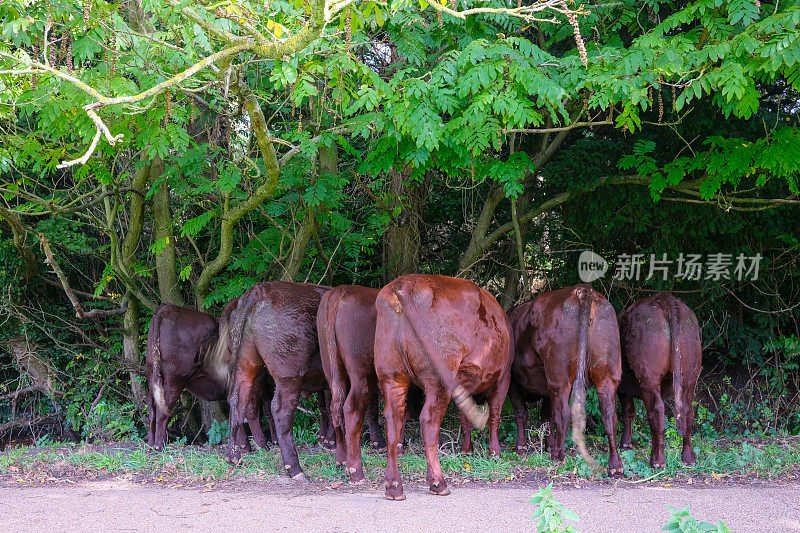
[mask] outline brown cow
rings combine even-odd
[[[157,309],[152,318],[147,340],[146,375],[150,386],[147,398],[149,414],[148,445],[160,448],[166,443],[166,429],[172,408],[183,390],[187,389],[194,395],[207,401],[219,401],[227,399],[229,353],[226,335],[220,343],[220,323],[216,318],[208,314],[170,304],[164,304]],[[261,420],[261,398],[264,393],[265,382],[263,374],[259,379],[247,408],[250,420]],[[259,424],[252,424],[251,429],[254,439],[260,446],[266,446],[266,439]],[[235,308],[238,298],[227,304],[223,313],[223,322]]]
[[[428,467],[427,480],[431,493],[439,495],[450,494],[437,455],[440,426],[451,396],[458,407],[479,430],[486,424],[487,416],[477,408],[471,395],[483,394],[489,403],[488,421],[491,455],[500,455],[498,432],[500,413],[509,386],[511,359],[509,351],[509,335],[506,319],[501,307],[489,293],[468,280],[435,275],[410,274],[398,278],[380,290],[376,303],[377,313],[375,348],[375,364],[380,386],[384,396],[388,458],[385,478],[387,499],[400,500],[405,499],[398,464],[398,446],[401,440],[408,388],[412,382],[424,389],[425,402],[420,415],[421,432]]]
[[[591,466],[598,466],[586,448],[583,432],[585,428],[585,394],[588,378],[597,389],[604,428],[609,441],[609,471],[611,475],[621,474],[623,467],[618,453],[615,433],[616,427],[615,394],[621,375],[621,361],[618,325],[616,315],[610,303],[589,285],[579,285],[541,294],[534,299],[515,308],[510,314],[516,351],[512,372],[511,397],[517,421],[517,449],[525,449],[525,421],[527,417],[526,399],[543,398],[542,416],[554,423],[547,443],[553,460],[563,460],[567,427],[572,417],[572,436],[581,454]],[[568,404],[571,398],[571,410]]]
[[[375,301],[379,290],[356,285],[344,285],[335,288],[323,295],[317,314],[317,327],[323,369],[331,389],[331,416],[336,438],[336,451],[337,463],[347,466],[352,484],[365,481],[361,457],[361,434],[366,413],[372,445],[377,449],[385,446],[378,423],[376,386],[377,380],[374,361],[374,345],[376,316]]]
[[[316,327],[316,315],[321,296],[331,288],[310,284],[274,281],[258,283],[243,294],[238,307],[232,316],[231,327],[234,367],[231,390],[228,397],[231,410],[231,440],[227,455],[228,462],[238,462],[244,448],[240,445],[247,399],[259,373],[266,368],[275,382],[275,391],[271,407],[276,427],[285,470],[294,479],[307,479],[300,466],[292,434],[295,414],[301,392],[319,392],[328,388],[321,365]]]
[[[622,448],[632,448],[632,424],[635,413],[633,398],[637,397],[644,401],[651,432],[652,447],[650,464],[655,468],[663,468],[665,464],[665,418],[663,397],[675,397],[675,426],[683,438],[682,461],[687,464],[695,464],[695,455],[691,442],[694,417],[693,402],[694,392],[701,367],[701,345],[699,325],[696,317],[689,307],[669,293],[659,293],[635,302],[620,315],[620,325],[623,359],[623,376],[618,392],[623,411]]]

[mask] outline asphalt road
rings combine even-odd
[[[289,531],[532,531],[536,529],[530,518],[534,507],[527,502],[538,486],[514,484],[467,484],[452,487],[452,495],[444,497],[431,496],[421,485],[409,483],[406,488],[407,501],[399,502],[386,501],[378,488],[352,490],[346,485],[331,489],[319,484],[299,485],[283,480],[263,484],[249,483],[212,487],[169,487],[151,483],[143,484],[117,479],[105,481],[37,485],[8,483],[0,484],[0,531]],[[581,488],[554,486],[555,498],[582,518],[576,526],[580,532],[658,532],[670,517],[667,506],[680,507],[691,505],[693,515],[700,520],[722,520],[735,532],[800,532],[800,485],[757,485],[683,486],[588,485]]]

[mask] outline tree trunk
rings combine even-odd
[[[413,184],[408,181],[408,173],[404,168],[403,172],[392,169],[389,173],[389,191],[394,211],[400,205],[400,212],[391,222],[384,235],[383,263],[386,283],[390,282],[399,276],[416,272],[420,262],[420,251],[424,202],[424,186],[420,184]]]
[[[308,206],[305,212],[292,244],[292,248],[281,278],[284,281],[293,281],[297,275],[307,252],[308,246],[317,229],[317,218],[320,208]],[[335,147],[320,146],[318,150],[318,164],[312,165],[312,178],[309,184],[314,186],[320,173],[334,173],[338,171],[338,153]]]
[[[506,255],[508,262],[505,275],[504,284],[504,289],[500,299],[500,303],[503,309],[507,311],[515,305],[517,301],[520,281],[520,271],[515,265],[517,255],[514,243],[509,242],[507,248]]]
[[[157,242],[161,242],[163,247],[161,253],[157,254],[155,259],[159,291],[162,301],[185,307],[185,303],[178,284],[175,241],[173,233],[173,223],[170,207],[170,189],[168,183],[165,179],[159,186],[153,197],[154,236]],[[164,171],[164,162],[157,158],[152,164],[150,172],[151,183],[155,181]]]
[[[142,374],[140,370],[142,366],[139,337],[140,304],[134,295],[129,292],[127,296],[129,301],[126,311],[123,318],[123,357],[128,369],[133,397],[136,404],[140,406],[145,406],[146,388],[141,380]]]
[[[459,264],[460,275],[467,274],[477,260],[477,252],[478,244],[485,238],[487,234],[497,208],[505,196],[504,192],[501,185],[494,183],[491,187],[478,218],[476,225],[471,234],[470,242],[460,259]]]
[[[200,406],[200,419],[202,426],[202,428],[207,434],[215,420],[220,424],[228,420],[228,417],[223,407],[223,402],[218,402],[206,401],[198,398]]]

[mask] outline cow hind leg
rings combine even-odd
[[[430,492],[437,495],[450,495],[441,467],[438,456],[438,444],[441,425],[450,397],[443,389],[440,384],[436,384],[426,387],[425,392],[426,399],[420,414],[420,423],[422,438],[427,464],[427,480]]]
[[[685,383],[682,389],[683,395],[682,409],[685,411],[682,414],[685,426],[683,437],[682,450],[681,458],[684,463],[688,465],[693,465],[697,462],[693,446],[691,440],[694,422],[694,411],[693,404],[694,390],[696,385],[696,381],[689,383]]]
[[[498,434],[500,422],[502,407],[508,392],[510,381],[510,375],[507,374],[487,396],[489,413],[488,422],[489,444],[490,456],[500,457],[501,451],[500,443]]]
[[[344,405],[344,422],[346,438],[346,464],[351,483],[361,483],[365,481],[361,453],[361,436],[366,412],[368,408],[373,391],[365,380],[355,380],[351,383],[351,387]]]
[[[180,395],[184,388],[184,383],[178,384],[167,381],[163,384],[163,389],[162,394],[154,398],[155,410],[155,421],[154,442],[153,446],[158,449],[162,449],[166,445],[167,439],[167,427],[172,410]]]
[[[270,438],[269,442],[274,445],[278,444],[278,435],[273,415],[272,414],[271,405],[274,394],[274,388],[271,386],[267,388],[266,387],[264,396],[262,400],[262,408],[267,420],[267,424],[270,434]]]
[[[331,421],[331,399],[329,390],[325,390],[317,392],[318,406],[320,413],[320,420],[319,425],[318,440],[323,448],[330,450],[334,450],[336,445],[335,434],[335,429]]]
[[[465,453],[468,454],[473,452],[472,437],[472,424],[463,412],[459,411],[460,427],[462,437],[461,446],[461,453]]]
[[[618,394],[622,410],[622,419],[623,427],[621,441],[620,445],[622,449],[632,449],[632,427],[635,416],[635,408],[633,396],[625,394]]]
[[[258,390],[254,386],[249,398],[246,413],[246,419],[251,432],[251,436],[254,442],[259,448],[264,449],[268,448],[268,441],[261,425],[263,412],[262,391]]]
[[[555,440],[555,416],[549,396],[542,397],[540,408],[540,419],[544,427],[545,434],[544,439],[544,447],[545,451],[551,451],[556,447]]]
[[[385,451],[387,444],[380,426],[378,417],[379,409],[379,394],[376,390],[372,395],[366,414],[366,420],[368,427],[371,445],[376,451]],[[373,391],[376,388],[374,382],[371,384]]]
[[[346,369],[340,364],[339,372],[328,381],[331,389],[330,414],[334,433],[336,452],[336,461],[337,465],[345,465],[347,462],[347,445],[345,419],[345,402],[352,391],[348,391],[348,384],[344,377],[346,374]]]
[[[156,410],[155,403],[152,396],[152,392],[149,392],[147,396],[148,416],[149,423],[148,426],[148,437],[147,442],[150,447],[155,447],[156,415]]]
[[[302,377],[276,380],[275,392],[271,407],[278,435],[278,441],[286,473],[293,479],[307,481],[308,479],[300,466],[298,454],[293,438],[293,429],[295,413],[299,400],[302,383]]]
[[[253,386],[253,379],[251,373],[238,368],[234,374],[233,386],[229,396],[230,413],[229,417],[230,431],[230,440],[225,459],[232,464],[238,464],[243,453],[251,451],[244,428],[245,419],[253,413],[248,413],[251,396],[251,390]]]
[[[623,465],[618,451],[616,434],[617,424],[617,418],[615,404],[615,392],[616,388],[615,384],[609,381],[596,383],[600,407],[602,421],[608,441],[609,451],[608,471],[610,476],[623,475]]]
[[[527,451],[527,439],[526,428],[528,420],[528,412],[527,403],[516,386],[512,384],[510,387],[509,393],[511,400],[514,413],[517,431],[516,442],[516,452],[521,455]]]
[[[409,383],[391,380],[384,380],[380,384],[385,400],[384,414],[386,426],[387,450],[387,464],[385,476],[386,489],[385,494],[386,498],[392,500],[404,500],[403,488],[398,465],[398,455],[402,437],[405,419],[406,399],[408,392]]]
[[[651,459],[650,463],[653,468],[662,468],[666,466],[665,455],[665,445],[664,404],[660,392],[660,384],[657,383],[653,384],[641,384],[642,398],[646,409],[648,421],[651,431]]]
[[[555,433],[550,450],[551,458],[555,461],[563,461],[565,458],[565,445],[567,430],[569,425],[570,417],[569,398],[571,386],[559,389],[551,390],[550,395],[551,406],[554,423],[550,430]]]

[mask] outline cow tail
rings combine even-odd
[[[232,312],[230,321],[231,347],[231,357],[229,367],[228,380],[232,380],[240,353],[244,331],[249,319],[250,313],[259,299],[258,291],[254,289],[243,295],[236,310]],[[230,389],[230,382],[228,388]]]
[[[590,315],[593,299],[591,291],[588,287],[580,287],[573,291],[579,302],[578,323],[578,353],[576,377],[572,387],[570,411],[572,423],[572,437],[578,448],[580,454],[592,468],[598,469],[599,465],[590,454],[586,446],[585,437],[586,415],[586,388],[588,348],[588,332]]]
[[[685,433],[685,418],[683,415],[682,382],[682,372],[679,336],[679,312],[676,299],[671,297],[665,303],[664,308],[667,314],[670,336],[670,352],[673,376],[673,389],[675,405],[675,421],[676,429],[682,437]]]
[[[331,418],[334,428],[344,428],[343,406],[345,399],[345,383],[341,373],[340,360],[336,338],[336,319],[339,305],[344,294],[338,298],[331,298],[337,294],[323,296],[325,303],[324,317],[318,314],[317,328],[320,335],[320,356],[326,361],[330,373],[329,382],[331,393]]]
[[[148,393],[153,400],[152,404],[156,407],[158,411],[167,409],[164,391],[164,382],[163,365],[160,344],[160,332],[162,320],[166,308],[162,305],[156,311],[152,317],[147,340],[147,359],[152,363],[152,375],[148,376],[150,381],[150,385]]]
[[[394,291],[401,308],[398,312],[405,311],[407,320],[427,353],[430,361],[439,377],[445,386],[459,410],[464,414],[476,429],[481,430],[485,427],[488,420],[488,411],[480,409],[469,394],[458,381],[447,366],[436,345],[432,341],[428,335],[424,335],[419,329],[424,323],[415,304],[404,296],[400,291]]]

